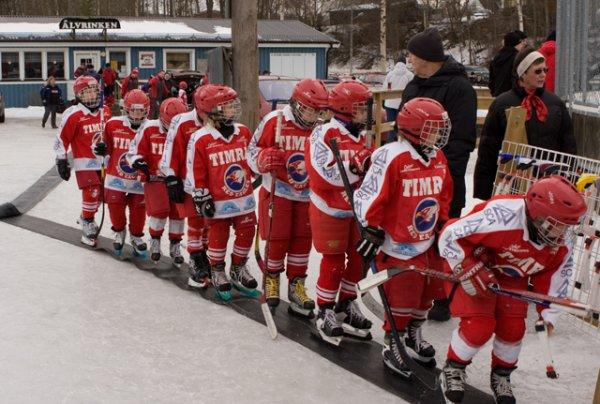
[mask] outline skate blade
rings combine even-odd
[[[388,352],[391,356],[391,351],[386,351],[382,354],[383,358],[383,362],[386,369],[393,373],[394,375],[398,376],[402,379],[408,381],[412,378],[412,371],[405,371],[400,369],[395,365],[395,361],[391,360],[388,356]]]
[[[232,297],[231,292],[229,291],[220,291],[215,289],[215,290],[217,297],[226,302],[231,301]]]
[[[259,298],[261,295],[260,291],[253,289],[247,288],[240,284],[232,280],[232,285],[236,290],[245,295],[252,298]]]
[[[288,309],[288,313],[294,315],[304,318],[306,318],[311,319],[315,317],[314,311],[311,309],[304,309],[292,302],[290,302]]]
[[[346,323],[342,323],[342,327],[344,331],[344,334],[349,337],[360,340],[368,341],[372,339],[372,336],[369,330],[365,329],[360,329],[353,327],[350,325]]]
[[[202,289],[206,289],[210,284],[209,278],[204,278],[204,281],[202,282],[198,282],[194,281],[190,276],[188,279],[188,285],[192,287]]]
[[[278,334],[277,328],[271,313],[269,306],[265,303],[261,303],[261,311],[262,311],[266,326],[270,335],[271,339],[274,340],[277,338]]]
[[[326,334],[319,329],[312,329],[312,334],[318,339],[330,345],[337,347],[339,346],[344,336],[340,336],[336,337],[326,335]]]

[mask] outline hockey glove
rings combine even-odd
[[[67,181],[70,179],[71,173],[71,167],[70,167],[67,159],[56,159],[56,164],[59,176],[64,180]]]
[[[175,203],[183,203],[185,194],[182,181],[179,177],[170,175],[166,177],[165,181],[167,186],[167,191],[169,196],[169,200]]]
[[[478,258],[468,257],[460,264],[454,268],[454,272],[458,277],[460,279],[461,285],[466,294],[473,297],[489,297],[493,296],[493,292],[488,289],[487,285],[492,284],[497,284],[498,282],[492,271],[484,266],[486,265]]]
[[[257,162],[258,168],[261,173],[267,173],[275,171],[285,167],[286,163],[285,158],[285,151],[277,147],[270,147],[263,150],[259,153]]]
[[[368,149],[363,149],[356,153],[350,160],[349,168],[352,173],[358,176],[363,176],[368,170],[370,166],[371,162],[371,157],[372,151]]]
[[[215,211],[215,207],[212,196],[210,194],[207,189],[202,189],[195,191],[192,198],[196,209],[196,211],[199,215],[210,218],[214,217]]]
[[[136,170],[141,171],[145,176],[148,181],[150,180],[150,174],[149,167],[147,163],[144,159],[140,158],[133,162],[132,167]]]
[[[373,260],[380,248],[384,241],[385,237],[385,232],[381,229],[369,226],[362,229],[361,239],[358,243],[356,247],[356,251],[362,256],[365,262],[369,262]]]
[[[94,153],[99,156],[105,156],[107,151],[107,147],[105,142],[101,141],[100,140],[94,147]]]

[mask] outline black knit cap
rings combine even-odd
[[[429,28],[424,31],[415,35],[408,41],[407,48],[409,52],[424,60],[432,62],[441,62],[446,60],[446,56],[444,54],[443,43],[438,31],[434,28]]]
[[[504,39],[504,46],[510,47],[512,46],[513,47],[519,44],[522,40],[521,38],[516,32],[512,31],[505,34]]]

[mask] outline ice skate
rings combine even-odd
[[[425,320],[416,320],[412,319],[408,324],[406,336],[404,342],[406,347],[411,349],[407,350],[415,360],[418,363],[424,367],[429,368],[433,368],[436,366],[435,353],[434,347],[428,342],[422,338],[422,325]]]
[[[97,238],[98,228],[96,224],[93,219],[85,219],[80,217],[76,223],[81,224],[82,228],[82,232],[81,243],[94,247],[97,245]]]
[[[516,367],[509,368],[497,366],[492,370],[490,377],[491,388],[492,390],[497,404],[515,404],[516,400],[513,394],[510,378],[510,375]]]
[[[308,318],[313,318],[314,314],[313,310],[315,307],[315,301],[308,297],[306,292],[305,281],[306,277],[296,277],[289,282],[288,288],[289,310],[290,314],[296,314]]]
[[[146,242],[144,241],[142,237],[135,236],[131,235],[130,238],[131,243],[133,248],[133,251],[134,255],[142,258],[146,258],[147,256],[148,250]]]
[[[317,335],[321,340],[338,347],[342,340],[344,332],[342,324],[333,309],[329,308],[320,308],[315,322]]]
[[[466,376],[466,367],[467,366],[454,361],[448,360],[447,361],[440,375],[442,390],[447,401],[458,403],[462,402],[464,396]]]
[[[353,300],[345,300],[336,304],[335,311],[341,317],[343,330],[345,335],[348,336],[364,340],[371,340],[372,336],[370,330],[372,323],[371,321],[367,319],[361,311],[356,301],[352,299]]]
[[[161,253],[160,238],[156,238],[152,237],[150,241],[150,259],[155,263],[159,261],[161,257]]]
[[[403,361],[396,343],[390,332],[386,332],[384,338],[384,348],[382,352],[383,360],[385,366],[397,375],[406,380],[410,379],[412,375],[412,372],[408,366]],[[402,339],[404,334],[399,332],[399,338]]]
[[[172,258],[172,262],[175,267],[180,268],[184,261],[184,259],[180,249],[180,240],[171,240],[170,243],[170,257]]]
[[[211,280],[212,284],[216,291],[218,295],[222,300],[227,301],[231,300],[231,284],[225,272],[225,263],[220,263],[211,266]]]
[[[123,249],[125,241],[126,234],[126,230],[121,230],[123,231],[115,231],[114,234],[113,243],[113,247],[117,256],[121,256],[123,252]]]
[[[188,285],[192,287],[199,288],[206,288],[210,283],[210,264],[204,250],[199,252],[195,252],[190,254],[189,268],[189,272]]]
[[[244,294],[254,298],[260,297],[260,292],[256,290],[258,285],[257,281],[253,278],[249,271],[247,267],[247,258],[244,261],[237,265],[232,264],[230,271],[231,282],[234,287],[239,291]]]
[[[272,312],[274,312],[280,301],[280,297],[279,293],[280,289],[280,273],[275,274],[267,273],[265,276],[265,294],[266,302]]]

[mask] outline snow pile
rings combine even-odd
[[[32,118],[41,119],[44,114],[44,107],[40,106],[30,106],[27,108],[9,108],[5,109],[5,115],[7,118],[28,119]]]

